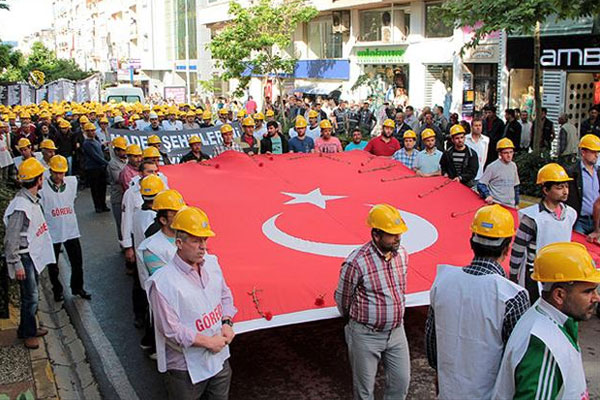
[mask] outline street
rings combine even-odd
[[[116,238],[116,229],[111,213],[96,214],[93,210],[89,190],[79,192],[77,207],[83,246],[86,288],[94,294],[90,303],[67,298],[65,306],[76,317],[74,323],[86,346],[91,365],[102,393],[107,398],[130,398],[133,392],[141,399],[166,399],[165,387],[153,361],[148,358],[138,346],[143,332],[134,328],[131,301],[132,278],[125,274],[123,260]],[[343,321],[335,319],[239,334],[231,345],[231,364],[234,372],[231,387],[231,399],[351,399],[351,376],[343,334]],[[427,363],[423,346],[424,326],[427,308],[419,307],[407,310],[405,321],[412,361],[410,399],[435,399],[434,373]],[[591,321],[582,324],[581,338],[591,399],[600,399],[600,344],[597,339],[600,334],[600,320],[594,316]],[[376,387],[378,398],[382,398],[383,376],[380,369]],[[68,273],[63,267],[63,280]],[[89,305],[91,312],[85,310]]]

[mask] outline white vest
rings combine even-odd
[[[40,192],[42,208],[52,237],[53,243],[63,243],[68,240],[80,237],[74,204],[77,193],[77,178],[73,176],[65,176],[64,181],[66,187],[63,192],[55,192],[51,187],[47,179],[44,180],[43,187]]]
[[[577,213],[573,208],[565,204],[565,208],[562,212],[566,213],[565,219],[561,220],[557,220],[549,213],[545,211],[540,212],[539,204],[535,204],[526,208],[519,210],[519,218],[525,215],[531,218],[535,221],[537,229],[536,248],[537,251],[549,244],[560,242],[571,242],[573,227],[577,219]],[[525,276],[527,268],[523,265],[519,271],[518,281],[521,286],[525,287]]]
[[[168,188],[168,180],[167,176],[162,173],[163,172],[158,171],[156,176],[160,177],[163,182],[165,186],[165,190],[169,189]],[[133,186],[138,185],[139,188],[139,182],[140,182],[142,178],[140,175],[136,175],[131,179],[130,183],[130,187]]]
[[[145,239],[145,230],[151,225],[155,218],[156,212],[152,210],[147,210],[137,209],[133,216],[133,227],[132,231],[133,235],[133,247],[136,251],[138,247]],[[140,259],[136,257],[136,261],[138,272],[138,276],[142,286],[148,277],[148,270]]]
[[[18,170],[19,167],[22,163],[24,161],[22,156],[18,156],[13,159],[13,160],[15,167]],[[43,157],[41,153],[39,152],[34,152],[33,155],[37,160],[41,162],[43,161]]]
[[[28,243],[28,248],[19,250],[19,254],[29,253],[37,272],[41,273],[48,264],[52,264],[56,262],[53,249],[52,239],[46,222],[40,204],[35,204],[28,199],[21,196],[17,196],[12,199],[7,208],[4,215],[3,221],[6,227],[8,221],[8,217],[16,211],[20,211],[24,212],[29,222],[28,231],[20,235],[26,235]]]
[[[223,308],[221,302],[221,297],[224,281],[216,256],[206,255],[204,264],[202,268],[202,274],[208,274],[208,285],[204,289],[194,284],[185,276],[175,264],[171,262],[154,273],[146,282],[146,288],[158,291],[172,308],[182,325],[199,333],[206,336],[213,336],[220,333],[222,325]],[[224,363],[229,357],[229,347],[227,346],[217,354],[201,347],[178,348],[183,354],[192,383],[196,384],[212,377],[221,371]],[[166,372],[166,352],[167,340],[160,332],[155,323],[155,330],[158,368],[159,372]],[[174,343],[170,342],[169,347],[178,347]]]
[[[145,268],[148,276],[150,272],[144,263],[143,258],[143,253],[145,250],[149,250],[161,260],[165,265],[171,262],[177,250],[176,244],[170,242],[167,237],[162,231],[159,231],[141,242],[136,251],[136,257],[138,264],[138,268]]]
[[[540,298],[535,304],[522,316],[512,333],[507,345],[494,390],[493,399],[513,399],[515,391],[515,382],[514,378],[516,369],[527,351],[531,335],[535,336],[543,342],[552,354],[560,370],[563,380],[563,385],[556,400],[581,400],[589,398],[581,354],[571,343],[552,318],[543,310],[547,306]]]
[[[462,268],[446,265],[439,265],[435,281],[430,292],[431,306],[434,310],[437,348],[437,365],[439,388],[439,399],[455,400],[460,399],[490,399],[502,357],[504,343],[502,339],[502,330],[504,319],[506,302],[514,297],[523,289],[498,274],[481,275],[477,276],[466,273]]]
[[[3,168],[13,164],[14,162],[8,147],[7,139],[6,134],[3,134],[1,138],[0,139],[0,167]]]
[[[121,210],[122,215],[121,228],[122,236],[121,247],[126,248],[133,247],[132,237],[133,227],[133,216],[135,211],[141,208],[143,201],[140,191],[139,182],[127,189],[123,195]]]

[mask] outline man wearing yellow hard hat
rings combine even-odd
[[[82,147],[84,158],[84,167],[87,180],[90,187],[93,202],[96,213],[106,212],[110,211],[106,204],[107,175],[106,172],[108,162],[105,158],[101,143],[96,138],[96,128],[94,124],[87,122],[82,127],[85,134],[85,138]]]
[[[312,138],[315,142],[321,135],[319,121],[318,123],[319,113],[315,110],[311,110],[307,112],[308,120],[308,126],[306,132],[307,136]]]
[[[34,152],[32,144],[29,139],[24,138],[20,138],[16,144],[16,146],[21,155],[20,156],[14,157],[13,161],[16,168],[18,169],[22,162],[32,157],[40,161],[42,160],[42,154],[38,152]]]
[[[245,117],[242,122],[242,130],[243,132],[241,137],[234,139],[239,145],[246,154],[251,155],[260,154],[260,149],[262,137],[258,138],[254,133],[255,126],[255,122],[252,117]]]
[[[403,323],[405,307],[406,275],[408,264],[408,253],[401,243],[401,237],[408,229],[398,209],[388,204],[379,204],[372,207],[368,214],[367,223],[371,230],[371,240],[351,253],[342,264],[338,286],[334,297],[339,311],[343,318],[348,320],[345,331],[353,377],[353,387],[354,399],[373,399],[375,382],[379,362],[384,356],[386,377],[384,397],[388,399],[403,399],[407,396],[410,379],[410,362],[409,351]]]
[[[212,112],[208,109],[202,113],[202,121],[199,126],[201,128],[206,128],[211,127],[213,126],[212,119]]]
[[[336,137],[332,136],[333,127],[331,122],[327,119],[322,119],[319,125],[321,136],[315,140],[315,152],[320,153],[333,153],[342,152],[343,150],[340,140]]]
[[[54,143],[51,139],[44,139],[40,144],[40,149],[42,154],[42,158],[40,161],[45,168],[49,169],[49,162],[51,158],[55,155],[56,150],[58,150]],[[47,174],[45,177],[49,176],[50,172],[46,170]]]
[[[124,192],[119,179],[121,172],[126,166],[128,161],[126,152],[127,146],[127,140],[123,137],[115,137],[111,143],[113,151],[111,153],[111,159],[109,162],[107,169],[109,189],[111,208],[117,227],[118,239],[122,241],[121,230],[121,204]]]
[[[582,244],[571,242],[555,242],[540,249],[535,259],[531,278],[542,285],[542,295],[523,316],[512,333],[505,350],[492,399],[590,399],[582,359],[582,351],[578,341],[578,323],[590,319],[600,299],[597,289],[600,282],[600,273],[588,251]]]
[[[229,345],[234,338],[233,318],[237,312],[230,289],[227,285],[217,259],[214,255],[207,255],[207,240],[215,235],[211,228],[207,215],[200,209],[193,207],[184,207],[175,214],[170,228],[176,232],[175,243],[177,250],[172,260],[152,274],[146,282],[146,286],[157,329],[156,345],[158,370],[164,373],[169,400],[206,397],[224,399],[228,398],[232,372],[229,363]],[[186,365],[184,370],[173,367]],[[206,396],[209,387],[211,396]]]
[[[77,194],[78,179],[73,176],[65,176],[68,170],[68,164],[66,158],[60,155],[56,155],[49,160],[50,177],[44,180],[43,186],[40,192],[41,202],[48,228],[51,235],[56,262],[49,264],[48,267],[54,300],[58,302],[64,300],[63,287],[59,278],[59,272],[58,261],[61,249],[64,245],[71,268],[71,275],[70,286],[72,294],[90,300],[91,296],[84,288],[83,260],[82,251],[79,239],[80,235],[75,208],[75,201]]]
[[[306,135],[307,124],[306,119],[300,115],[296,117],[294,127],[290,128],[289,133],[290,138],[288,142],[290,152],[297,153],[312,153],[315,151],[314,146],[314,140]]]
[[[216,156],[231,150],[239,152],[244,152],[240,146],[234,139],[234,132],[233,127],[229,124],[224,124],[220,127],[220,131],[222,139],[222,143],[217,144],[213,150],[213,155]]]
[[[200,128],[200,126],[196,121],[196,114],[192,111],[188,111],[185,115],[185,122],[183,125],[183,129],[186,130],[192,129],[196,129]]]
[[[442,174],[450,179],[463,184],[468,187],[474,187],[475,181],[479,167],[478,156],[477,152],[465,144],[465,130],[462,125],[456,124],[450,128],[450,135],[453,146],[444,152],[440,160],[440,165]]]
[[[43,184],[43,177],[44,167],[36,158],[29,158],[21,163],[18,169],[17,177],[22,187],[9,204],[4,214],[3,220],[5,228],[4,246],[9,278],[19,280],[20,290],[20,321],[17,333],[18,337],[24,339],[25,347],[36,350],[39,346],[38,338],[47,334],[48,330],[37,327],[36,316],[38,305],[38,277],[48,264],[55,263],[52,241],[38,196]]]
[[[267,134],[267,128],[265,122],[265,117],[263,113],[261,112],[257,112],[254,116],[255,125],[254,134],[258,141],[262,140]]]
[[[589,134],[582,137],[579,144],[581,159],[571,166],[567,171],[568,175],[574,180],[569,181],[569,194],[566,203],[576,211],[578,216],[574,230],[587,236],[594,231],[595,226],[593,218],[594,204],[600,195],[600,170],[596,165],[600,148],[600,138],[594,134]]]
[[[571,240],[573,227],[577,218],[577,212],[565,203],[568,197],[570,178],[562,166],[555,163],[550,163],[541,168],[537,175],[537,184],[542,186],[542,200],[538,204],[519,210],[520,224],[512,248],[510,263],[510,279],[527,289],[532,303],[539,298],[539,289],[537,283],[530,278],[536,253],[543,247],[549,244],[557,242],[566,242]]]
[[[494,386],[504,348],[519,318],[526,312],[530,305],[527,290],[508,280],[501,264],[508,255],[515,228],[512,213],[499,205],[488,205],[479,209],[473,219],[471,226],[472,233],[470,242],[474,257],[469,265],[463,268],[447,265],[438,265],[437,274],[430,292],[430,306],[426,326],[426,353],[430,366],[436,369],[440,399],[490,399]]]
[[[514,155],[515,147],[512,141],[506,137],[497,142],[496,147],[499,157],[487,166],[477,185],[477,189],[482,198],[489,204],[497,203],[512,207],[517,207],[519,203],[519,187],[520,183],[517,166],[512,160]]]
[[[401,146],[397,139],[392,136],[395,128],[395,122],[388,118],[383,122],[381,134],[371,139],[363,150],[377,156],[390,157],[401,148]],[[363,135],[365,132],[363,128]],[[371,133],[367,133],[368,136]]]
[[[176,119],[177,115],[176,116],[177,112],[176,108],[171,108],[168,110],[167,119],[163,121],[162,122],[162,128],[167,131],[179,131],[183,130],[183,126],[182,122]]]
[[[406,130],[403,135],[403,147],[395,152],[391,158],[402,163],[403,165],[412,170],[414,169],[418,152],[415,148],[417,140],[417,136],[415,132],[411,130]]]
[[[419,176],[426,177],[441,176],[441,170],[439,162],[443,153],[436,147],[436,133],[431,129],[426,129],[421,132],[421,142],[423,145],[423,150],[420,151],[416,158],[414,167],[417,175]]]

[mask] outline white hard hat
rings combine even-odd
[[[158,119],[158,116],[156,112],[150,112],[149,115],[149,119]]]
[[[113,122],[116,123],[123,122],[125,121],[123,117],[121,116],[117,116],[115,117]]]

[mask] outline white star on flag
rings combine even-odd
[[[288,205],[293,204],[300,204],[307,203],[312,204],[322,209],[326,209],[326,202],[332,200],[344,198],[348,196],[324,195],[322,194],[320,188],[318,188],[306,194],[282,192],[281,193],[288,196],[293,197],[293,199],[288,201],[284,204]]]

